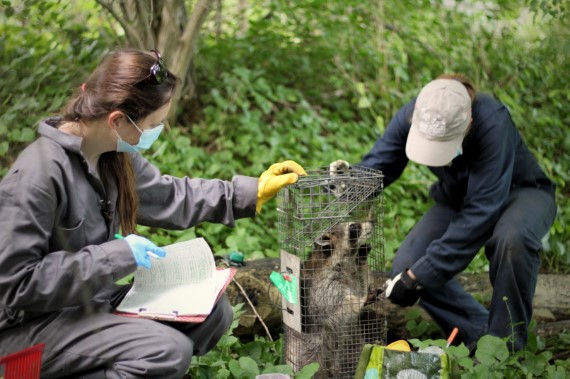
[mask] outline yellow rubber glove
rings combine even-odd
[[[299,175],[307,175],[303,167],[293,161],[289,160],[280,163],[276,163],[270,166],[269,169],[262,173],[258,182],[258,192],[256,210],[259,213],[263,204],[274,197],[280,189],[290,184],[296,183]]]

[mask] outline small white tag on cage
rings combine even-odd
[[[281,272],[289,276],[297,279],[296,285],[297,287],[295,295],[297,301],[293,302],[288,302],[284,296],[282,300],[283,318],[284,324],[301,333],[301,309],[299,288],[300,272],[300,258],[281,249],[280,254],[280,262]]]

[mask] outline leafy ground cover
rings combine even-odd
[[[529,336],[529,342],[525,350],[517,352],[509,351],[508,339],[503,339],[491,336],[484,336],[478,342],[473,355],[465,345],[446,347],[446,339],[431,339],[421,335],[408,341],[415,350],[431,346],[443,348],[452,363],[451,377],[455,378],[468,379],[490,378],[494,379],[523,378],[565,379],[570,371],[570,332],[563,333],[557,339],[543,340],[534,333],[535,324],[533,322]],[[310,379],[318,369],[318,364],[307,365],[298,372],[294,372],[290,366],[281,364],[281,356],[283,336],[275,341],[257,335],[253,341],[244,342],[232,335],[233,330],[237,327],[239,318],[243,311],[243,303],[234,307],[234,321],[230,329],[214,349],[202,357],[194,357],[187,378],[205,378],[250,379],[260,374],[279,373],[286,374],[296,379]]]

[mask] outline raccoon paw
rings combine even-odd
[[[372,304],[378,301],[380,295],[384,292],[382,288],[378,288],[374,289],[371,289],[368,294],[367,298],[364,304],[364,306],[371,304]]]

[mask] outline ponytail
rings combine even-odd
[[[102,181],[106,188],[112,182],[117,183],[118,194],[116,208],[119,224],[122,234],[126,235],[136,233],[136,218],[138,211],[138,196],[136,190],[136,179],[130,155],[126,153],[108,152],[101,155],[98,163]]]

